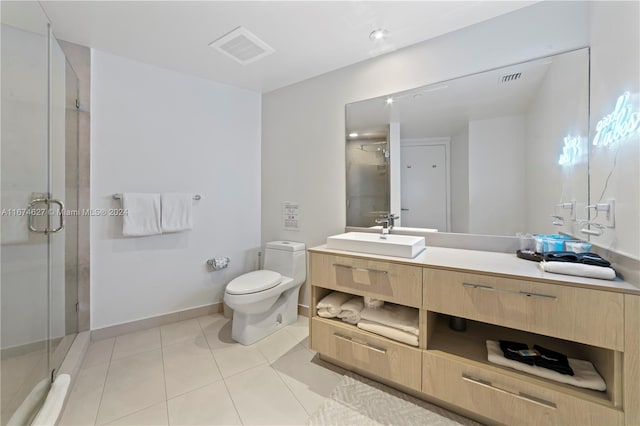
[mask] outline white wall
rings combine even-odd
[[[561,203],[576,201],[576,219],[584,218],[585,207],[588,200],[588,182],[589,178],[588,163],[588,87],[589,83],[588,66],[588,53],[585,49],[554,57],[541,83],[537,89],[526,115],[526,128],[525,161],[527,180],[524,192],[526,196],[526,231],[532,233],[553,233],[564,232],[580,238],[585,237],[578,231],[583,227],[571,219],[571,211],[555,207]],[[568,136],[578,138],[582,153],[571,164],[559,165],[559,158],[565,144],[564,138]],[[564,226],[553,226],[552,213],[565,217]]]
[[[116,192],[184,192],[201,194],[202,199],[194,203],[194,229],[187,232],[136,238],[124,238],[121,233],[122,219],[117,217],[93,217],[91,223],[91,328],[95,329],[222,301],[224,286],[230,279],[257,266],[256,251],[260,244],[260,116],[261,100],[259,94],[204,80],[93,50],[92,55],[91,137],[92,209],[104,209],[121,207],[111,196]],[[214,256],[229,256],[232,262],[227,270],[208,272],[204,261]]]
[[[469,165],[468,169],[469,189],[469,232],[474,234],[495,235],[514,235],[518,232],[526,232],[525,201],[525,158],[524,154],[525,136],[524,116],[516,115],[469,122]]]
[[[636,2],[593,2],[591,6],[591,37],[592,41],[591,62],[591,104],[590,141],[594,139],[596,126],[599,120],[614,111],[617,97],[627,90],[631,93],[631,101],[636,112],[640,111],[640,4]],[[592,203],[612,199],[616,199],[616,223],[614,229],[607,229],[601,237],[592,237],[591,241],[606,248],[640,259],[640,134],[637,133],[611,148],[595,147],[591,144],[590,155],[590,195]]]
[[[451,137],[451,146],[450,150],[451,160],[451,168],[450,172],[451,180],[451,231],[455,233],[469,233],[469,133],[468,126],[464,126],[464,128],[454,133]]]
[[[324,243],[327,236],[343,231],[345,226],[345,160],[344,156],[345,104],[555,53],[570,50],[588,45],[588,4],[576,2],[542,2],[506,15],[382,56],[268,93],[263,97],[262,162],[262,241],[284,238],[301,241],[312,247]],[[302,218],[300,231],[284,231],[281,222],[281,201],[300,201]],[[308,296],[303,290],[300,303],[307,304]]]

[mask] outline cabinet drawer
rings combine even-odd
[[[423,392],[427,394],[503,424],[514,425],[613,425],[620,425],[624,423],[622,412],[609,407],[558,392],[521,380],[425,351],[423,370]]]
[[[623,320],[623,295],[617,293],[489,276],[432,269],[424,269],[424,308],[429,310],[489,323],[579,342],[596,346],[622,351],[624,347]]]
[[[387,339],[373,336],[352,326],[344,325],[334,321],[315,317],[311,319],[312,333],[311,346],[313,350],[361,370],[419,391],[421,387],[422,351],[402,344],[392,342]]]
[[[412,307],[421,307],[422,299],[422,268],[391,263],[346,257],[310,253],[311,269],[310,273],[312,285],[319,286],[357,295],[365,295]]]

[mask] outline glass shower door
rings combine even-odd
[[[47,21],[37,2],[1,2],[1,86],[1,211],[0,247],[1,268],[1,331],[0,338],[1,360],[1,424],[26,424],[43,400],[50,385],[49,350],[49,280],[50,234],[30,231],[44,229],[48,224],[47,205],[36,201],[49,197],[48,137],[49,127],[48,53],[49,33]]]

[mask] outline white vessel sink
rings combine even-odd
[[[332,249],[357,252],[380,255],[407,258],[413,258],[425,249],[425,237],[386,234],[383,239],[383,234],[375,233],[350,232],[329,237],[327,237],[327,248]]]

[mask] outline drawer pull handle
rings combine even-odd
[[[353,340],[353,338],[336,333],[333,333],[334,337],[341,339],[366,348],[368,349],[382,354],[386,354],[386,349],[381,348],[365,343],[363,343]]]
[[[334,267],[340,267],[349,269],[361,272],[376,273],[384,274],[388,274],[388,271],[369,269],[354,267],[349,265],[337,264],[333,264]]]
[[[548,401],[528,394],[523,392],[516,393],[503,389],[492,384],[492,382],[487,380],[481,379],[464,374],[462,374],[462,379],[469,382],[485,387],[495,390],[502,393],[510,395],[516,398],[540,405],[549,408],[556,409],[557,405],[553,402]]]
[[[482,290],[491,291],[510,294],[516,294],[525,296],[530,297],[535,297],[553,300],[557,300],[557,297],[553,295],[549,295],[540,293],[536,293],[524,291],[518,291],[501,289],[497,289],[493,287],[485,285],[474,284],[465,282],[461,284],[465,287]]]

